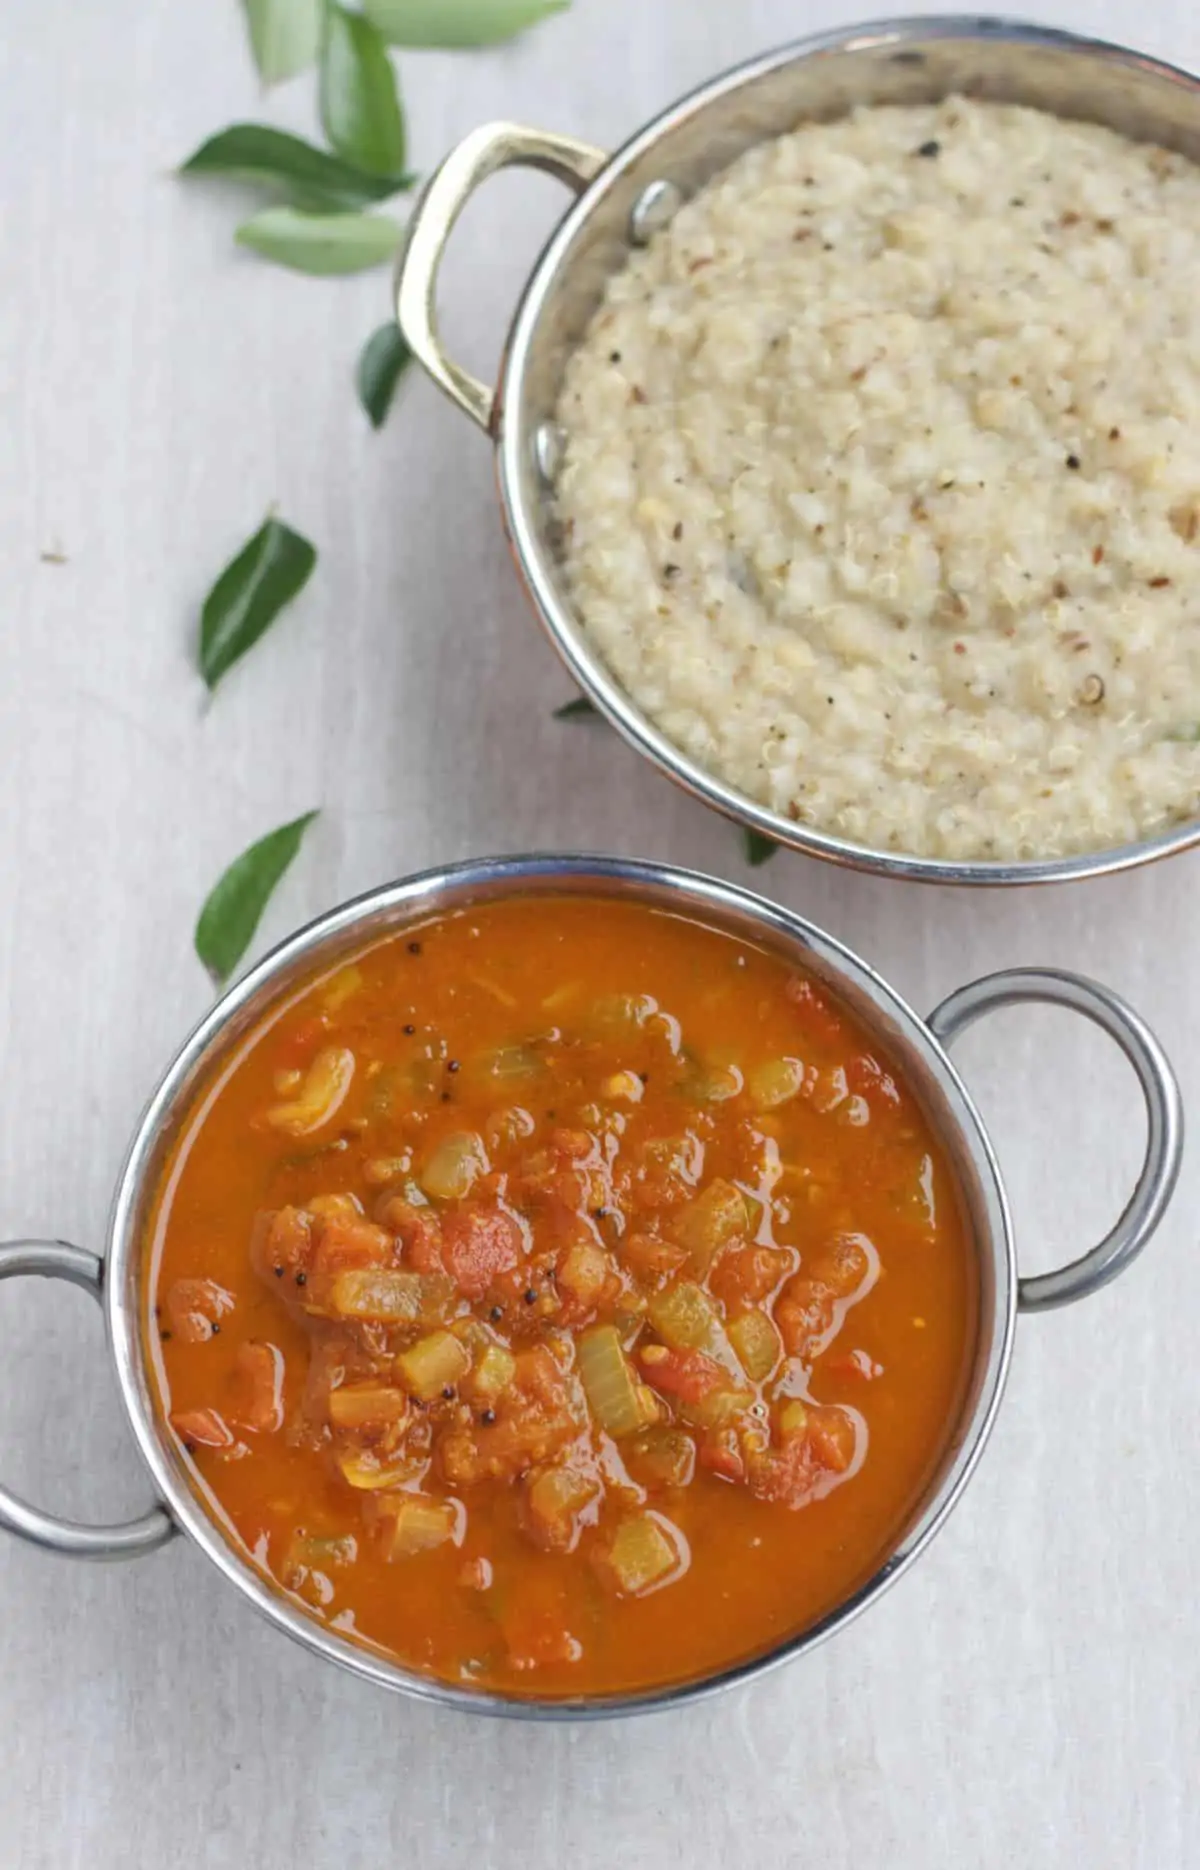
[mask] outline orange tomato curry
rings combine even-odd
[[[258,1568],[328,1624],[448,1682],[550,1697],[643,1690],[717,1671],[799,1632],[861,1585],[894,1548],[951,1434],[976,1332],[973,1257],[952,1177],[911,1091],[836,1000],[777,955],[681,917],[618,899],[521,897],[448,915],[378,942],[274,1009],[199,1095],[156,1196],[145,1330],[164,1410],[201,1488]]]

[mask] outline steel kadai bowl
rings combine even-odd
[[[610,279],[687,198],[752,145],[790,131],[803,121],[835,118],[862,104],[931,102],[958,91],[1090,120],[1200,159],[1200,79],[1110,44],[1000,19],[950,17],[884,21],[800,41],[726,72],[669,108],[612,155],[573,138],[507,123],[490,124],[469,135],[435,172],[413,212],[397,278],[397,319],[414,354],[447,395],[493,439],[503,521],[517,566],[538,617],[580,687],[632,745],[683,787],[731,817],[785,845],[859,869],[924,881],[987,884],[1048,883],[1118,871],[1182,850],[1200,841],[1200,819],[1140,842],[1070,857],[1012,862],[940,860],[855,844],[782,817],[718,779],[668,740],[608,672],[573,608],[556,543],[551,490],[562,442],[554,418],[566,361],[581,339]],[[548,170],[577,196],[537,262],[515,313],[494,392],[469,374],[443,350],[436,319],[437,275],[447,242],[464,204],[486,178],[512,165]]]
[[[179,1051],[146,1109],[127,1156],[109,1219],[106,1257],[60,1242],[19,1242],[0,1247],[0,1280],[26,1274],[65,1279],[88,1290],[101,1302],[124,1406],[158,1500],[141,1518],[126,1524],[92,1528],[54,1517],[0,1487],[0,1525],[53,1553],[94,1560],[150,1554],[180,1532],[195,1542],[229,1583],[281,1630],[314,1652],[382,1686],[465,1710],[542,1718],[599,1717],[696,1699],[808,1651],[858,1615],[910,1566],[948,1516],[982,1453],[1001,1401],[1017,1313],[1063,1305],[1096,1290],[1127,1267],[1153,1234],[1172,1195],[1181,1158],[1182,1122],[1177,1084],[1159,1044],[1137,1014],[1108,989],[1074,974],[1043,970],[1002,973],[965,985],[923,1020],[867,964],[797,914],[731,885],[678,869],[606,858],[535,856],[476,861],[392,884],[335,910],[286,941],[222,998]],[[935,1472],[890,1555],[865,1585],[817,1624],[719,1674],[646,1693],[605,1698],[538,1701],[442,1685],[339,1633],[265,1579],[195,1486],[155,1402],[141,1330],[148,1260],[147,1224],[158,1180],[199,1087],[281,997],[349,952],[437,912],[456,912],[504,896],[553,898],[578,894],[614,896],[684,916],[772,949],[830,986],[898,1064],[924,1108],[960,1189],[977,1260],[978,1316],[970,1378]],[[1004,1185],[988,1135],[947,1051],[957,1034],[985,1013],[1028,1000],[1071,1008],[1104,1029],[1130,1059],[1142,1088],[1148,1120],[1145,1160],[1129,1205],[1104,1241],[1059,1271],[1019,1279]]]

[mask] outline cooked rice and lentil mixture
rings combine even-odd
[[[868,108],[755,147],[702,191],[615,278],[566,374],[558,415],[567,439],[556,491],[570,589],[591,641],[628,693],[669,738],[704,768],[792,820],[869,845],[956,860],[1042,858],[1123,844],[1200,812],[1200,166],[1107,130],[1022,108],[952,98],[937,106]]]

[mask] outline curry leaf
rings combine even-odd
[[[389,42],[410,47],[462,48],[492,44],[509,39],[552,15],[565,10],[570,0],[364,0],[365,13]]]
[[[580,695],[553,711],[553,719],[566,720],[590,718],[599,718],[599,712],[592,701],[586,696]]]
[[[412,354],[398,326],[390,321],[375,331],[363,349],[359,360],[356,377],[359,396],[373,426],[378,430],[386,419],[397,384],[412,360]]]
[[[747,862],[751,867],[758,868],[774,857],[780,847],[776,841],[753,829],[746,827],[742,832],[744,855]]]
[[[243,0],[256,64],[264,83],[269,85],[288,79],[315,62],[319,50],[323,0]]]
[[[394,71],[384,43],[371,23],[360,14],[350,13],[330,0],[321,56],[320,101],[322,120],[329,142],[342,158],[367,173],[388,177],[399,175],[405,163],[405,131]]]
[[[397,223],[385,216],[370,214],[309,214],[287,206],[263,210],[236,229],[236,242],[281,265],[315,276],[343,275],[367,270],[394,257],[403,231]]]
[[[209,593],[202,610],[199,657],[201,673],[211,690],[230,667],[258,641],[282,610],[304,587],[317,560],[314,546],[277,519],[270,518],[222,573]]]
[[[386,178],[363,174],[351,165],[289,133],[268,126],[246,123],[233,125],[209,138],[181,165],[181,175],[223,178],[281,190],[294,206],[317,210],[357,209],[383,199],[411,185],[415,177]]]
[[[237,966],[253,938],[270,897],[297,854],[306,829],[319,813],[313,810],[265,835],[234,860],[208,895],[196,924],[194,939],[195,951],[217,985],[222,986]]]

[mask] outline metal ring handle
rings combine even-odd
[[[1018,1003],[1042,1002],[1070,1008],[1098,1025],[1115,1040],[1136,1071],[1147,1109],[1147,1144],[1143,1166],[1133,1193],[1118,1221],[1098,1245],[1078,1259],[1050,1273],[1018,1280],[1018,1308],[1026,1312],[1046,1310],[1092,1294],[1122,1272],[1143,1249],[1163,1217],[1178,1178],[1183,1146],[1183,1112],[1178,1084],[1171,1066],[1157,1039],[1139,1015],[1113,991],[1083,976],[1058,970],[1032,969],[1000,972],[964,986],[937,1007],[926,1023],[944,1047],[984,1014]]]
[[[441,263],[452,229],[471,195],[490,176],[509,165],[542,169],[581,193],[608,161],[606,153],[576,139],[504,122],[483,126],[466,137],[435,171],[413,207],[396,271],[395,296],[397,322],[411,351],[442,390],[486,432],[491,432],[495,403],[494,393],[445,354],[437,329],[436,292]]]
[[[105,1560],[143,1555],[163,1545],[177,1529],[163,1506],[153,1506],[141,1518],[116,1526],[92,1527],[46,1514],[0,1485],[0,1526],[42,1548],[66,1556]],[[99,1302],[102,1296],[103,1262],[94,1254],[65,1242],[19,1242],[0,1246],[0,1281],[23,1275],[65,1279],[89,1292]]]

